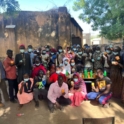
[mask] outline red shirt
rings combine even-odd
[[[34,66],[33,70],[31,75],[32,77],[33,78],[38,75],[38,73],[41,69],[44,73],[45,74],[46,74],[46,70],[44,66],[42,65],[38,66]]]
[[[58,80],[58,74],[56,73],[52,73],[54,74],[51,74],[49,78],[50,82],[50,83],[54,83]],[[63,81],[66,82],[67,79],[65,75],[61,73],[59,75],[61,75],[63,77]]]
[[[10,59],[8,56],[3,62],[4,68],[6,73],[6,77],[7,79],[11,79],[12,80],[17,78],[16,71],[16,66],[14,65],[15,66],[10,66],[11,61],[14,61],[14,59]]]

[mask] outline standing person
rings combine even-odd
[[[26,72],[30,75],[32,67],[31,69],[31,63],[30,59],[31,61],[30,56],[28,53],[25,53],[25,47],[26,46],[22,45],[18,48],[20,49],[20,53],[16,55],[15,59],[15,63],[18,69],[17,68],[18,72],[18,82],[21,82],[23,79],[23,73]]]
[[[48,106],[51,112],[55,111],[54,110],[54,105],[61,110],[62,109],[61,105],[66,106],[71,104],[71,102],[68,95],[68,85],[63,81],[63,77],[60,75],[59,74],[58,79],[55,83],[51,84],[50,88],[49,89],[47,99],[48,97]]]
[[[77,72],[83,72],[84,65],[85,59],[86,58],[82,56],[83,54],[83,50],[80,48],[79,48],[75,57],[75,61],[77,69]]]
[[[13,51],[11,50],[7,50],[7,57],[4,61],[3,63],[5,70],[6,74],[6,78],[8,81],[9,87],[9,91],[10,101],[14,103],[15,101],[16,103],[15,98],[17,98],[18,86],[17,80],[16,69],[15,63],[13,57],[12,59],[13,55]],[[15,90],[15,94],[14,96],[14,92]]]
[[[37,57],[36,59],[35,57],[35,62],[32,72],[31,77],[33,78],[38,75],[38,73],[41,69],[46,75],[46,70],[44,66],[40,63],[40,59]]]
[[[71,70],[71,74],[73,74],[77,72],[76,63],[75,65],[75,61],[76,60],[72,59],[70,61]]]
[[[75,73],[73,76],[72,80],[73,80],[71,84],[71,87],[69,93],[69,98],[70,98],[72,102],[72,106],[80,106],[81,103],[81,101],[82,103],[85,98],[87,93],[86,86],[86,85],[83,79],[80,78],[79,73]]]
[[[33,49],[32,45],[29,45],[28,47],[28,51],[26,52],[30,55],[31,63],[32,68],[33,66],[33,61],[35,57],[35,54],[33,53]]]
[[[121,64],[122,60],[121,62],[120,51],[121,51],[120,47],[116,46],[115,45],[113,52],[113,53],[110,59],[111,61],[110,78],[112,81],[112,89],[113,97],[120,98],[122,93],[122,85],[123,87],[122,82],[122,71],[123,65]]]
[[[88,93],[86,97],[90,100],[96,100],[101,104],[106,107],[109,105],[108,102],[108,101],[112,96],[111,88],[112,84],[112,81],[109,79],[111,78],[105,77],[104,78],[103,71],[102,69],[97,69],[96,74],[97,74],[97,78],[96,82],[92,87],[93,92]]]
[[[123,83],[122,86],[123,84],[122,89],[122,97],[121,95],[122,99],[122,103],[124,104],[124,67],[122,70],[122,79]],[[124,52],[121,57],[122,57],[122,65],[124,65]]]
[[[19,83],[18,87],[19,91],[17,95],[19,102],[19,107],[20,109],[23,105],[28,103],[33,100],[33,88],[34,82],[32,78],[29,78],[29,77],[28,73],[24,73],[23,76],[23,80]]]
[[[42,60],[42,62],[46,69],[48,68],[48,66],[49,54],[45,51],[47,50],[43,49],[41,54]]]
[[[58,46],[57,51],[58,51],[57,54],[58,52],[57,57],[57,64],[59,65],[63,62],[64,54],[63,50],[61,46]]]
[[[94,54],[93,53],[93,57],[92,61],[94,64],[94,68],[95,72],[98,68],[102,68],[103,70],[103,61],[101,51],[99,46],[97,46]]]
[[[105,46],[105,51],[103,55],[103,59],[104,67],[104,71],[108,72],[107,73],[107,76],[110,77],[110,68],[111,64],[110,57],[112,53],[110,47],[108,45],[106,48]]]
[[[0,62],[0,88],[2,91],[4,98],[6,102],[9,101],[9,97],[7,91],[6,83],[5,82],[5,77],[6,79],[5,75],[5,71],[1,61]],[[5,106],[2,104],[2,97],[0,92],[0,107],[1,107]]]
[[[63,58],[63,68],[64,68],[63,72],[64,70],[63,74],[65,74],[67,76],[71,74],[71,67],[69,62],[70,62],[68,58]]]

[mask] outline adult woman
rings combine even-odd
[[[69,61],[69,59],[68,58],[64,58],[63,61],[63,69],[64,69],[62,73],[65,74],[66,74],[67,77],[70,73],[71,75],[71,67]]]
[[[19,90],[17,96],[19,101],[20,107],[19,105],[20,109],[24,104],[29,103],[32,99],[33,101],[33,92],[32,94],[33,88],[33,83],[34,85],[33,79],[29,78],[29,76],[26,72],[23,76],[23,80],[20,84],[19,82],[18,88]]]
[[[71,74],[75,73],[76,71],[76,69],[75,60],[73,59],[70,60],[71,70]]]
[[[119,97],[121,97],[122,89],[122,70],[123,66],[121,64],[120,49],[121,51],[120,47],[116,46],[115,48],[114,46],[113,54],[110,59],[111,61],[110,78],[112,81],[112,87],[113,97],[121,98]]]
[[[32,78],[33,78],[38,75],[38,73],[41,69],[46,75],[46,69],[45,68],[40,62],[39,58],[37,58],[39,57],[35,58],[35,62],[34,67],[32,71],[32,72],[31,76],[32,74]]]
[[[62,47],[60,46],[58,46],[57,51],[58,55],[57,53],[57,64],[60,65],[58,64],[62,63],[64,57],[64,53]]]
[[[80,106],[81,102],[84,100],[87,93],[85,82],[80,78],[79,73],[75,73],[73,76],[72,80],[73,78],[73,81],[71,83],[72,87],[70,89],[69,98],[70,98],[72,102],[72,106]]]

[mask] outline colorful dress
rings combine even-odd
[[[20,94],[19,91],[17,95],[19,102],[19,104],[24,104],[28,103],[33,100],[33,94],[32,90],[34,82],[33,79],[30,78],[30,81],[24,84],[22,91],[22,94]],[[18,88],[20,91],[21,85],[23,82],[23,80],[20,84],[19,82]],[[27,89],[27,87],[28,87],[28,88]]]
[[[74,77],[76,75],[78,78],[78,82],[74,83],[74,87],[73,92],[72,90],[69,94],[69,98],[71,99],[72,103],[71,105],[74,106],[80,106],[81,105],[81,101],[82,103],[83,101],[86,97],[87,91],[85,82],[81,79],[78,73],[76,73],[75,75],[74,73]],[[81,91],[75,91],[79,89],[80,89],[81,87]]]

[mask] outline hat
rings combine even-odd
[[[19,47],[19,48],[24,47],[25,49],[25,45],[23,44],[22,43]]]

